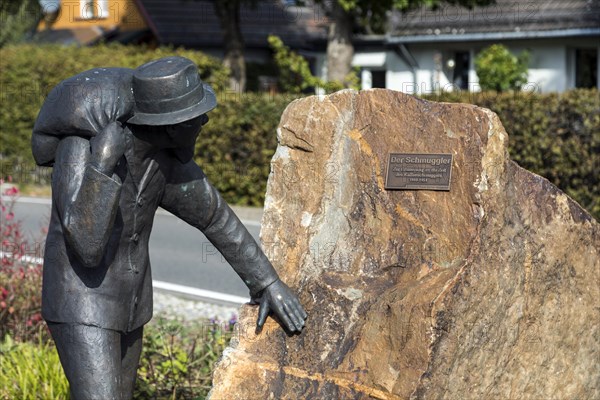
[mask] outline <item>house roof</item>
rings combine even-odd
[[[32,39],[36,42],[49,43],[57,43],[66,45],[70,45],[74,44],[79,45],[87,45],[98,41],[105,37],[110,31],[96,26],[89,27],[80,27],[65,29],[49,29],[36,32]]]
[[[475,7],[471,10],[455,5],[443,5],[436,10],[423,8],[403,14],[395,11],[391,18],[392,31],[390,38],[392,42],[399,41],[411,42],[424,41],[450,41],[488,39],[512,39],[537,37],[594,36],[600,35],[600,0],[541,0],[533,2],[523,2],[512,0],[496,0],[494,4],[484,7]]]
[[[268,35],[273,34],[279,36],[285,44],[298,49],[311,49],[313,41],[325,39],[327,34],[327,21],[323,12],[314,6],[297,7],[285,6],[282,1],[272,0],[256,2],[256,7],[242,5],[240,12],[241,32],[246,47],[268,47],[267,40]],[[212,1],[175,0],[166,2],[161,0],[137,0],[141,10],[144,14],[160,43],[179,45],[194,48],[213,47],[222,46],[222,34],[219,20],[215,13]]]
[[[34,34],[31,40],[40,43],[56,43],[66,45],[92,45],[102,41],[111,41],[125,44],[130,43],[136,43],[150,40],[151,35],[148,29],[128,30],[122,31],[117,27],[110,29],[94,26],[88,27],[81,27],[57,29],[48,29],[39,31]]]

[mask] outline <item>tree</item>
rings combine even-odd
[[[37,0],[3,0],[0,4],[0,47],[10,43],[22,41],[27,35],[33,32],[42,15],[40,5]]]
[[[311,73],[309,64],[306,59],[286,46],[278,36],[270,35],[268,39],[269,44],[274,53],[274,59],[279,71],[279,84],[285,92],[297,94],[301,93],[307,89],[315,87],[320,87],[327,93],[331,93],[344,88],[340,81],[327,81],[315,76]],[[358,81],[356,78],[353,87],[358,88]]]
[[[518,56],[513,55],[504,45],[496,44],[485,49],[479,53],[475,59],[475,67],[479,80],[479,84],[483,90],[493,90],[500,92],[510,90],[520,90],[523,85],[527,82],[529,53],[525,51]]]
[[[246,81],[246,65],[243,51],[244,47],[243,39],[240,28],[240,8],[242,1],[254,5],[256,1],[250,0],[215,0],[213,3],[214,10],[220,20],[221,30],[223,34],[224,46],[224,54],[223,63],[230,71],[230,89],[240,92],[245,91]]]
[[[380,0],[376,1],[366,0],[316,0],[324,9],[331,22],[329,27],[327,49],[327,79],[344,82],[351,71],[351,63],[354,52],[352,38],[355,28],[360,28],[369,33],[384,33],[385,29],[388,11],[395,9],[405,12],[423,5],[435,8],[443,3],[456,4],[470,8],[479,5],[487,5],[494,2],[494,0]]]

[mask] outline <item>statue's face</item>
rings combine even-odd
[[[185,121],[174,125],[170,125],[165,127],[171,143],[173,148],[189,147],[193,147],[203,125],[208,122],[208,117],[204,114],[191,120]]]
[[[172,125],[160,126],[138,125],[132,125],[131,128],[135,136],[144,141],[150,143],[154,146],[165,149],[167,148],[176,149],[194,149],[195,142],[201,130],[202,126],[208,122],[208,117],[204,114],[191,120]]]

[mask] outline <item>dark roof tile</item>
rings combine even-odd
[[[267,47],[267,35],[272,34],[279,36],[286,44],[295,48],[310,48],[313,41],[325,39],[327,34],[327,20],[321,10],[314,7],[294,7],[284,6],[282,1],[258,1],[255,8],[243,4],[240,11],[241,31],[246,47]],[[175,0],[167,2],[159,0],[139,0],[142,6],[152,21],[161,43],[187,46],[196,48],[222,45],[222,36],[219,20],[215,14],[212,1]]]
[[[498,32],[520,32],[577,29],[600,28],[600,0],[542,0],[525,2],[512,0],[496,0],[495,4],[485,7],[476,7],[470,10],[456,5],[442,5],[436,11],[424,7],[405,14],[398,12],[392,14],[392,31],[394,36],[407,36],[441,34],[460,34]]]

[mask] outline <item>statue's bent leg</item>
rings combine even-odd
[[[71,396],[72,400],[123,400],[127,399],[122,391],[121,350],[121,333],[116,331],[78,324],[48,323],[51,334],[56,344],[61,363],[70,385]]]

